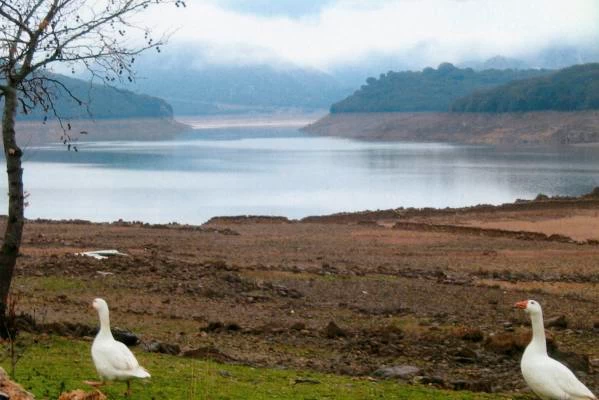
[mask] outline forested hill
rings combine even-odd
[[[368,78],[365,85],[349,97],[331,106],[330,113],[373,112],[407,112],[430,111],[449,111],[452,104],[455,100],[470,94],[477,90],[495,87],[514,80],[543,76],[552,71],[546,70],[494,70],[475,71],[470,68],[460,69],[449,63],[442,63],[437,69],[427,68],[421,71],[391,72],[381,75],[379,79]]]
[[[599,109],[599,63],[594,63],[575,66],[563,69],[546,76],[511,82],[489,90],[479,91],[458,100],[452,105],[451,110],[458,112],[521,112],[546,110],[567,111],[575,111],[595,109]]]
[[[102,84],[91,84],[87,81],[71,78],[63,75],[51,74],[51,78],[58,80],[68,88],[77,98],[85,102],[81,106],[63,90],[54,87],[52,91],[56,94],[55,107],[59,117],[67,119],[114,119],[164,117],[169,118],[173,115],[172,107],[164,100],[151,96],[136,94],[130,91],[116,88]],[[46,114],[40,107],[26,115],[22,113],[18,114],[18,119],[23,120],[42,119]],[[54,114],[50,111],[47,116],[51,118]]]

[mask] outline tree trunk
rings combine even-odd
[[[15,124],[17,105],[17,91],[8,84],[4,91],[4,109],[2,119],[2,136],[7,169],[9,202],[8,207],[8,217],[5,230],[4,240],[0,249],[0,336],[6,337],[7,332],[6,315],[8,300],[8,296],[22,237],[24,222],[24,198],[21,160],[22,152],[17,145],[15,135]]]

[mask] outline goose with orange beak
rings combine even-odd
[[[106,301],[100,298],[95,298],[92,304],[93,308],[97,310],[100,322],[100,329],[93,342],[91,349],[91,353],[94,364],[102,382],[85,382],[94,386],[100,386],[107,380],[124,380],[127,384],[127,396],[130,396],[131,392],[130,380],[134,378],[149,378],[150,375],[147,370],[140,366],[136,358],[126,345],[115,340],[111,332],[110,326],[109,311]]]
[[[531,318],[533,335],[531,341],[524,351],[521,361],[521,371],[525,381],[535,394],[544,400],[592,400],[596,399],[595,395],[582,383],[575,376],[566,366],[549,356],[547,350],[542,310],[540,304],[534,300],[526,300],[515,303],[514,307],[524,310]]]

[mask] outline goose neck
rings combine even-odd
[[[545,354],[547,353],[545,332],[544,328],[543,319],[542,313],[531,314],[532,330],[532,339],[530,345],[535,351],[544,353]]]
[[[112,337],[110,326],[109,311],[107,310],[100,310],[99,312],[100,326],[99,335],[102,336],[107,336]]]

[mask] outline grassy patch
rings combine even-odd
[[[49,292],[55,292],[62,293],[65,291],[73,291],[77,292],[87,290],[91,287],[99,286],[95,282],[78,278],[70,277],[48,276],[42,277],[18,277],[15,281],[15,285],[23,286],[30,290]]]
[[[414,386],[404,386],[391,381],[374,382],[367,379],[353,379],[349,377],[288,370],[266,369],[232,365],[154,354],[137,352],[139,361],[154,375],[149,382],[133,382],[133,399],[167,399],[171,400],[188,399],[222,400],[229,399],[266,400],[277,399],[338,399],[342,400],[385,399],[465,399],[506,399],[506,397],[462,392],[449,392]],[[17,366],[16,380],[35,394],[37,399],[56,399],[61,391],[87,387],[81,381],[97,379],[90,355],[90,343],[54,337],[36,338],[36,343],[29,348]],[[110,399],[123,398],[125,383],[115,382],[103,389]],[[296,383],[297,378],[307,378],[320,383]]]

